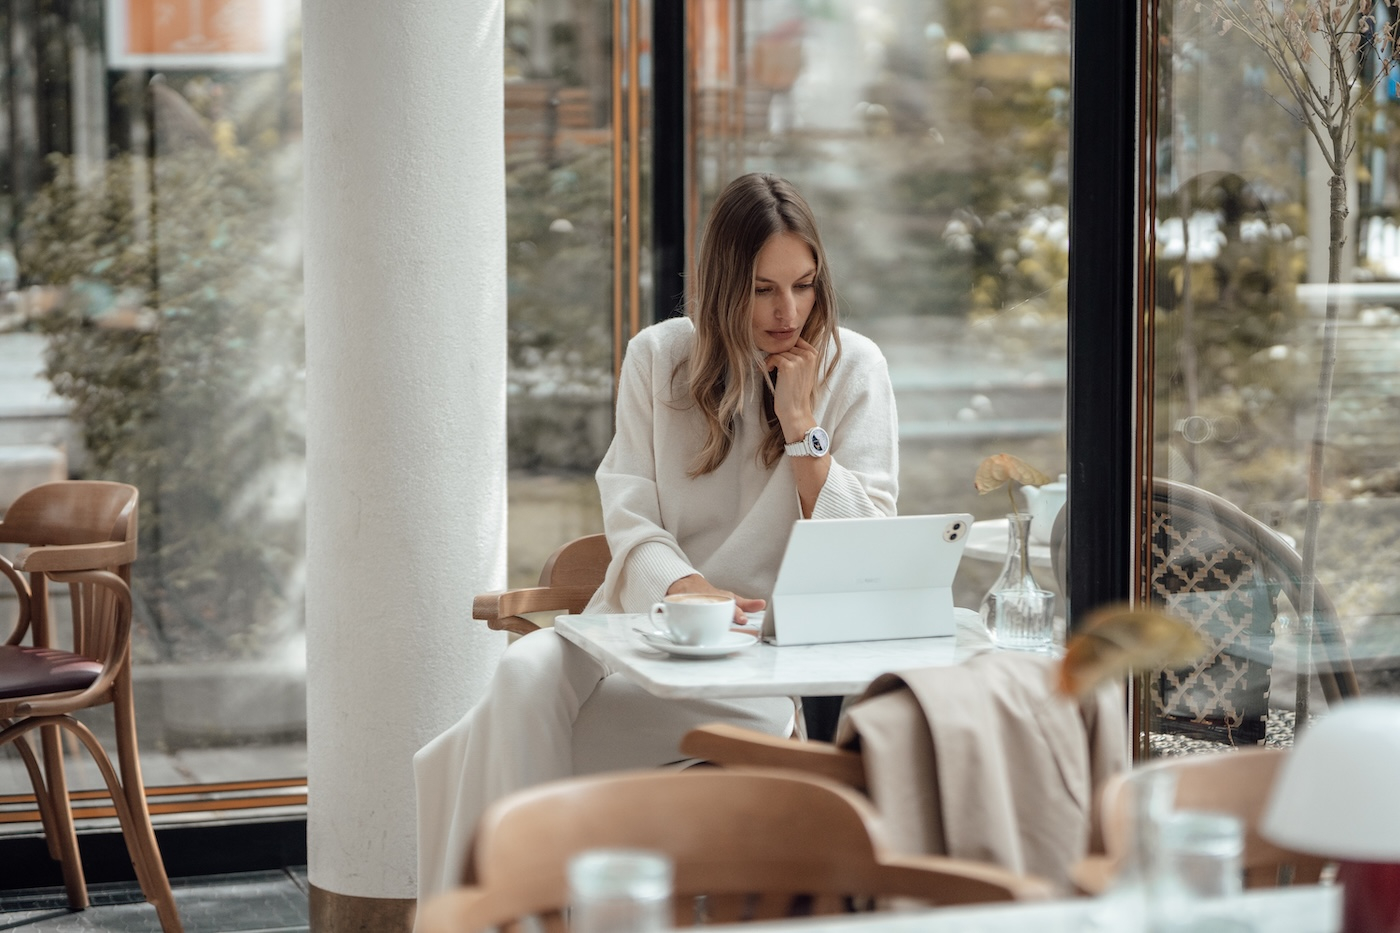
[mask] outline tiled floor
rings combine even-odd
[[[213,877],[178,879],[171,881],[177,906],[186,933],[301,933],[308,930],[308,886],[305,868]],[[143,900],[136,884],[90,885],[91,906],[83,911],[69,912],[62,889],[11,893],[0,896],[0,931],[19,930],[29,933],[86,933],[93,930],[120,933],[159,933],[160,927],[154,908]]]

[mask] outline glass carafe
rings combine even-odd
[[[1033,575],[1029,551],[1029,532],[1032,516],[1024,511],[1007,514],[1008,528],[1007,556],[1000,574],[984,598],[980,608],[981,617],[994,642],[1000,647],[1029,651],[1050,652],[1055,649],[1054,616],[1055,594],[1039,586]]]

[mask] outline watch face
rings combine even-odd
[[[826,431],[820,427],[816,427],[810,431],[808,440],[811,453],[815,456],[822,456],[826,454],[829,446],[829,437]]]

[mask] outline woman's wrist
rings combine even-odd
[[[779,421],[782,428],[786,443],[796,443],[802,440],[808,430],[817,426],[817,421],[812,415],[808,414],[804,416],[799,416],[788,419],[779,416]]]
[[[673,582],[666,591],[667,596],[680,593],[700,593],[711,594],[733,599],[735,603],[735,624],[746,624],[745,613],[761,611],[765,606],[765,600],[761,599],[743,597],[729,591],[720,589],[712,584],[702,575],[695,573],[681,578]]]
[[[707,592],[715,589],[701,574],[693,573],[672,582],[666,591],[666,596],[678,593]]]

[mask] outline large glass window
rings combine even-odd
[[[968,511],[980,520],[956,585],[957,605],[977,606],[1000,568],[1006,546],[1006,496],[979,498],[972,477],[979,460],[998,451],[1017,454],[1053,476],[1064,470],[1069,92],[1068,3],[1007,4],[964,0],[745,0],[694,0],[690,4],[691,256],[708,206],[723,185],[743,171],[771,171],[793,180],[814,207],[835,274],[844,324],[877,340],[890,365],[900,417],[901,513]],[[1046,542],[1036,541],[1038,581],[1055,589]]]
[[[7,391],[0,406],[0,508],[37,481],[75,477],[130,482],[141,490],[140,553],[134,568],[136,693],[145,778],[161,811],[234,805],[297,806],[304,801],[305,705],[303,634],[304,449],[299,10],[296,2],[154,4],[125,0],[30,0],[0,10],[4,136],[0,138],[0,362]],[[0,759],[0,795],[27,793],[28,779],[11,745]],[[103,786],[89,759],[75,748],[68,774],[78,790]],[[0,818],[20,823],[34,815],[22,800]]]
[[[0,8],[0,294],[0,510],[21,490],[48,479],[79,477],[131,481],[142,493],[135,673],[144,768],[157,813],[224,807],[296,808],[305,800],[305,695],[302,594],[304,477],[299,10],[296,0],[151,4],[130,0],[27,0]],[[635,0],[512,0],[505,8],[504,150],[507,166],[509,325],[510,583],[530,583],[554,545],[602,528],[593,471],[611,438],[614,350],[636,326],[647,292],[645,182],[649,9]],[[0,759],[0,821],[30,832],[35,818],[23,766],[11,748]],[[89,761],[71,756],[71,785],[80,792],[102,786]]]
[[[1345,46],[1340,59],[1350,73],[1350,104],[1331,119],[1356,137],[1356,151],[1335,163],[1306,124],[1320,116],[1289,90],[1308,74],[1278,69],[1324,67],[1330,43],[1323,29],[1279,34],[1280,39],[1312,42],[1312,56],[1270,58],[1249,35],[1268,37],[1275,17],[1291,16],[1288,4],[1160,4],[1155,199],[1155,487],[1150,577],[1154,598],[1198,624],[1212,649],[1209,660],[1195,669],[1164,674],[1155,682],[1156,746],[1161,753],[1262,741],[1287,745],[1299,723],[1351,693],[1394,691],[1400,599],[1393,570],[1400,555],[1400,433],[1400,283],[1396,264],[1395,85],[1388,77],[1377,84],[1375,62]],[[1337,229],[1328,229],[1334,205],[1348,213]],[[1345,197],[1336,206],[1328,199],[1332,185],[1344,185]]]
[[[625,139],[627,86],[613,68],[625,64],[614,51],[615,22],[625,39],[638,40],[625,0],[516,0],[506,5],[505,93],[508,232],[509,422],[509,585],[533,586],[550,551],[571,538],[602,531],[601,509],[593,474],[611,439],[616,317],[615,298],[626,296],[626,283],[615,276],[615,245],[627,243],[628,210],[617,199],[627,188]],[[623,112],[623,126],[613,116],[619,104]]]

